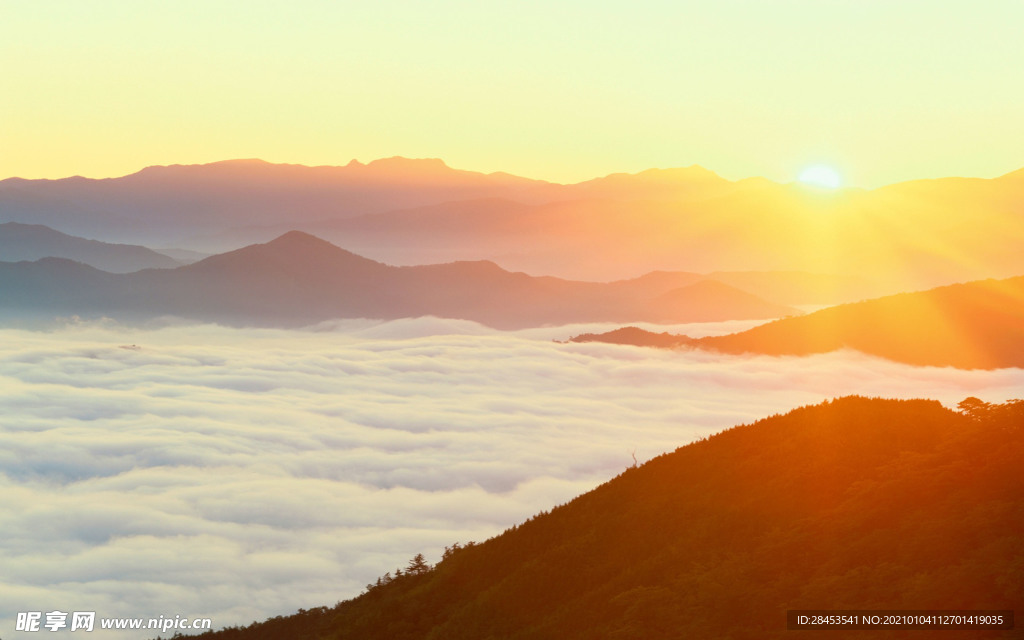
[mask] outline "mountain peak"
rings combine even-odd
[[[424,158],[420,159],[395,156],[387,158],[377,159],[358,167],[373,174],[382,174],[386,176],[401,176],[406,179],[413,177],[434,178],[462,172],[458,172],[450,167],[442,160],[438,158]]]
[[[292,230],[266,243],[250,245],[230,252],[215,255],[182,268],[188,270],[222,272],[226,270],[253,277],[257,274],[288,273],[311,281],[328,276],[340,269],[351,269],[377,270],[390,268],[385,265],[343,249],[327,241],[305,232]]]
[[[251,249],[264,256],[276,256],[284,258],[294,258],[307,262],[311,260],[326,260],[332,262],[343,260],[347,262],[358,262],[383,266],[373,260],[364,257],[342,248],[328,241],[306,232],[295,230],[291,230],[266,243],[254,245],[241,249],[240,251]]]
[[[316,236],[309,233],[297,230],[291,230],[266,243],[268,245],[288,245],[290,246],[298,244],[313,245],[328,245],[333,247],[336,246]]]

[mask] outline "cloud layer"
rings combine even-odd
[[[541,510],[560,504],[623,471],[634,452],[641,461],[725,428],[842,394],[936,398],[951,406],[969,394],[998,402],[1018,395],[1024,381],[1022,370],[968,371],[906,367],[848,352],[805,358],[733,357],[599,344],[553,343],[594,326],[499,333],[471,323],[427,318],[383,323],[349,321],[298,331],[228,329],[209,325],[133,329],[100,325],[74,325],[52,332],[0,330],[0,567],[0,628],[12,638],[17,611],[94,610],[101,616],[199,616],[212,618],[216,628],[351,598],[367,583],[421,551],[435,561],[446,543],[485,539]],[[117,631],[110,638],[153,637],[156,633]],[[690,335],[717,330],[690,326]]]

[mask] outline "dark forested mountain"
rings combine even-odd
[[[365,318],[388,319],[429,315],[473,320],[498,328],[515,328],[575,322],[622,321],[676,322],[777,317],[797,312],[717,282],[699,281],[681,288],[666,280],[664,288],[571,281],[509,272],[488,261],[459,262],[415,267],[393,267],[359,256],[302,232],[290,232],[271,242],[217,255],[177,269],[146,270],[130,274],[107,274],[73,262],[0,263],[0,294],[5,302],[2,313],[22,317],[32,313],[68,315],[98,314],[131,320],[165,315],[242,325],[299,326],[336,318]]]
[[[1024,280],[1023,276],[1002,280],[988,280],[952,285],[921,292],[908,293],[827,308],[804,316],[782,319],[736,334],[695,339],[667,334],[652,334],[636,328],[599,335],[588,334],[575,337],[574,341],[597,341],[650,346],[707,348],[726,353],[752,353],[774,355],[804,355],[848,348],[908,364],[968,368],[1024,367]]]
[[[45,226],[12,222],[0,224],[0,261],[7,262],[32,261],[47,257],[66,258],[109,272],[124,273],[150,268],[173,268],[181,265],[170,257],[141,246],[114,244],[67,235]]]
[[[927,400],[901,401],[848,397],[737,427],[662,456],[482,544],[454,545],[433,569],[417,557],[395,577],[389,573],[356,599],[252,625],[204,634],[201,638],[232,640],[396,640],[725,638],[759,640],[793,637],[786,627],[787,609],[1023,609],[1024,594],[1024,401],[992,406],[974,398],[963,401],[960,414]],[[828,637],[908,638],[904,631],[829,632]],[[1016,632],[949,632],[962,638],[1010,638]]]

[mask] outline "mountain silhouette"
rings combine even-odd
[[[45,226],[12,222],[0,224],[0,261],[11,262],[32,261],[48,257],[64,258],[87,264],[101,270],[119,273],[125,273],[147,268],[173,268],[181,265],[172,258],[142,246],[107,243],[68,235]]]
[[[598,341],[669,347],[694,347],[728,353],[749,353],[773,355],[806,355],[848,348],[900,362],[917,365],[989,369],[1005,367],[1024,367],[1024,280],[1024,276],[1008,279],[970,282],[836,306],[798,317],[780,319],[740,333],[695,339],[684,336],[647,335],[640,329],[599,335],[587,334],[573,339],[577,341]]]
[[[1024,451],[1024,401],[996,405],[974,402],[959,414],[927,399],[903,401],[847,397],[737,427],[661,456],[481,544],[454,544],[433,569],[419,555],[394,577],[389,572],[355,599],[198,637],[208,640],[345,639],[455,639],[726,638],[767,640],[793,637],[785,626],[789,609],[1021,610],[1024,600],[1021,577],[1024,483],[1019,464]],[[964,638],[1010,637],[989,631],[959,631]],[[861,632],[829,630],[828,638],[868,637]],[[871,631],[870,637],[904,637],[891,631]]]
[[[220,254],[174,269],[151,269],[129,274],[107,274],[70,262],[57,274],[40,263],[0,264],[0,294],[12,295],[6,313],[97,314],[134,319],[166,315],[238,325],[300,326],[337,318],[389,319],[430,315],[471,320],[497,328],[510,329],[575,322],[622,321],[676,322],[779,317],[797,310],[768,302],[720,283],[701,283],[668,291],[612,284],[573,281],[509,272],[489,261],[465,261],[424,266],[394,267],[364,258],[311,235],[294,230],[271,241]],[[69,293],[61,280],[89,282]]]

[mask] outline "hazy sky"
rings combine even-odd
[[[1024,383],[1023,370],[971,371],[903,366],[849,352],[802,358],[738,357],[601,344],[555,344],[581,327],[502,333],[468,322],[427,318],[390,322],[342,321],[303,331],[243,330],[198,325],[139,331],[111,325],[73,325],[54,333],[0,329],[0,587],[0,619],[7,639],[18,611],[95,610],[99,616],[209,616],[217,628],[338,601],[422,551],[434,563],[446,544],[484,539],[581,493],[625,470],[634,449],[640,461],[728,427],[843,394],[938,398],[951,407],[970,394],[995,403],[1017,396]],[[96,631],[95,638],[137,637]]]
[[[0,3],[0,64],[0,177],[120,176],[151,164],[196,163],[243,157],[308,164],[336,164],[396,155],[441,158],[456,168],[514,173],[559,181],[575,181],[618,171],[700,164],[732,179],[756,175],[789,182],[809,163],[832,163],[852,185],[873,186],[906,179],[952,175],[992,177],[1024,166],[1024,1],[796,0],[636,1],[400,2],[180,0],[174,3],[45,0]]]

